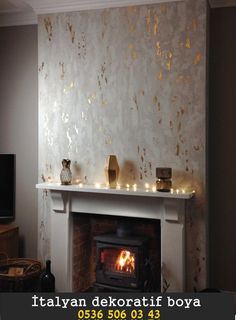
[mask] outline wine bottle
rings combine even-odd
[[[51,272],[51,262],[52,261],[48,260],[46,262],[46,267],[44,271],[41,274],[39,278],[39,291],[42,292],[55,292],[55,278],[53,274]]]

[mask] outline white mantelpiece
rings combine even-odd
[[[170,285],[168,291],[175,292],[182,292],[185,288],[185,205],[185,201],[192,198],[193,193],[185,193],[177,194],[165,193],[142,190],[137,190],[97,188],[90,186],[82,186],[76,185],[64,186],[54,183],[43,183],[35,185],[39,189],[43,189],[50,190],[51,200],[51,257],[53,269],[56,279],[56,289],[60,292],[72,292],[72,240],[73,236],[72,217],[71,212],[76,213],[99,214],[106,215],[130,217],[156,219],[161,221],[161,259],[162,271],[165,278]]]

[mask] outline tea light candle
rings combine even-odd
[[[134,184],[133,186],[133,190],[136,191],[137,191],[137,184]]]
[[[176,193],[179,194],[179,189],[176,189]]]
[[[130,186],[129,184],[126,184],[126,189],[129,190]]]
[[[116,189],[120,190],[121,188],[119,184],[117,184],[116,187]]]
[[[149,189],[150,185],[147,183],[145,183],[145,189]]]
[[[172,187],[170,190],[171,195],[172,194],[174,193],[174,189]]]
[[[152,189],[153,192],[156,192],[156,186],[153,186]]]
[[[96,188],[100,189],[101,188],[101,184],[100,183],[96,183],[95,186]]]
[[[83,187],[83,183],[79,183],[79,187],[82,188]]]

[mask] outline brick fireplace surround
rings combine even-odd
[[[160,223],[161,253],[156,254],[160,256],[161,274],[161,288],[163,289],[163,279],[165,279],[169,285],[168,292],[183,292],[185,289],[185,216],[187,213],[186,201],[193,197],[193,193],[178,194],[164,193],[141,190],[136,191],[123,189],[119,190],[86,186],[81,187],[78,185],[64,186],[54,183],[43,183],[37,185],[37,189],[43,189],[50,190],[51,204],[51,259],[53,268],[52,270],[56,278],[56,290],[59,292],[65,292],[84,291],[91,285],[94,280],[94,273],[88,270],[94,270],[94,264],[92,254],[93,250],[85,246],[91,228],[95,230],[95,234],[99,234],[99,224],[102,228],[101,233],[113,231],[115,227],[114,220],[108,217],[125,217],[137,219],[137,218],[158,220]]]

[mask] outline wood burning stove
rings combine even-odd
[[[148,281],[149,268],[148,263],[148,237],[135,236],[123,233],[119,228],[117,234],[106,234],[93,237],[96,242],[96,281],[95,286],[109,289],[117,291],[144,291]]]

